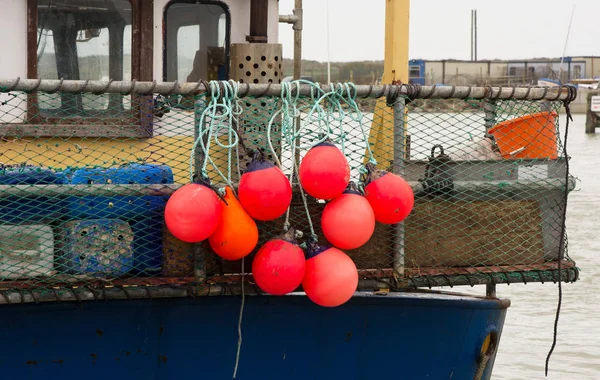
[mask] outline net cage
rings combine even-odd
[[[292,226],[303,248],[313,236],[322,245],[330,244],[321,227],[321,215],[329,202],[313,198],[299,185],[297,167],[311,147],[326,140],[342,151],[350,166],[350,180],[361,193],[369,165],[398,175],[411,185],[415,204],[405,220],[394,224],[375,223],[373,234],[361,247],[345,250],[359,269],[359,290],[396,289],[484,284],[577,281],[578,269],[567,253],[565,214],[567,195],[575,186],[564,153],[565,109],[577,93],[570,87],[417,87],[409,85],[355,86],[349,82],[327,86],[302,81],[274,85],[251,85],[232,82],[168,83],[29,80],[0,80],[0,235],[0,302],[233,294],[240,292],[242,280],[247,292],[263,293],[254,282],[251,271],[254,254],[263,244]],[[176,190],[206,174],[215,190],[230,186],[235,190],[254,153],[278,165],[291,182],[292,199],[288,212],[269,222],[256,221],[260,235],[255,250],[242,260],[226,260],[215,254],[208,242],[190,243],[177,239],[165,225],[165,204]]]

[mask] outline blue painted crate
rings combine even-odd
[[[51,221],[60,217],[62,211],[61,207],[62,203],[59,198],[52,198],[37,196],[29,197],[6,197],[0,198],[0,223],[13,224],[21,224],[34,223],[42,221]],[[0,167],[0,185],[30,185],[59,184],[63,183],[63,179],[49,169],[33,166],[20,166],[18,167]]]
[[[63,254],[59,260],[61,271],[73,274],[83,274],[100,277],[118,277],[126,274],[132,270],[134,265],[134,256],[133,245],[134,235],[129,224],[124,221],[116,219],[94,219],[90,220],[79,220],[66,222],[63,226]]]
[[[165,165],[149,164],[129,164],[120,167],[106,168],[80,168],[66,174],[69,179],[69,183],[76,184],[110,183],[117,184],[168,184],[173,183],[173,174],[171,168]]]
[[[127,220],[138,218],[143,218],[150,214],[155,214],[164,210],[168,197],[166,196],[143,196],[139,197],[133,196],[116,196],[112,197],[94,196],[85,196],[83,197],[69,197],[67,201],[68,215],[70,219],[101,218],[115,218]]]
[[[70,197],[67,201],[67,214],[70,219],[119,219],[129,222],[134,230],[134,250],[135,254],[134,273],[139,274],[156,275],[162,270],[162,228],[164,217],[164,209],[169,196],[115,196],[109,197],[85,196],[83,197]],[[112,168],[82,168],[67,172],[65,176],[70,184],[172,184],[174,180],[171,168],[165,165],[143,164],[131,164],[122,167]]]

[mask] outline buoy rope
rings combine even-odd
[[[239,142],[239,137],[234,128],[237,118],[243,111],[238,99],[239,84],[233,81],[225,82],[209,81],[210,93],[210,101],[200,116],[198,121],[198,136],[193,145],[190,156],[190,180],[192,180],[194,175],[194,163],[196,155],[196,150],[199,145],[202,150],[204,160],[202,165],[201,173],[204,177],[208,177],[207,168],[209,162],[216,171],[233,190],[231,180],[232,152]],[[213,140],[216,145],[228,150],[228,164],[227,175],[223,174],[210,156],[210,151]],[[227,135],[229,140],[227,145],[220,141],[219,135]],[[204,123],[208,123],[207,128]]]
[[[301,115],[298,105],[299,96],[297,91],[295,97],[291,97],[293,93],[292,88],[293,85],[299,86],[299,83],[290,82],[282,84],[282,90],[281,95],[282,103],[281,112],[283,116],[282,121],[282,143],[286,143],[289,147],[292,159],[294,164],[290,173],[289,178],[290,185],[293,189],[294,183],[293,184],[294,173],[299,179],[299,169],[295,159],[296,151],[296,139],[295,128],[299,124],[295,122]],[[306,198],[304,191],[300,185],[299,189],[303,202],[312,238],[315,239],[317,238],[313,225]],[[287,210],[283,228],[284,231],[289,230],[290,226],[289,217],[290,219],[291,203]],[[271,144],[270,135],[270,131],[273,123],[274,118],[271,118],[267,131],[269,144]],[[277,156],[272,146],[270,146],[274,158]]]
[[[558,326],[561,311],[563,294],[562,287],[562,259],[567,256],[566,233],[567,204],[569,191],[570,169],[569,162],[570,158],[567,151],[567,144],[569,132],[570,121],[573,121],[569,103],[575,98],[576,94],[574,87],[568,86],[569,96],[563,103],[566,113],[566,122],[564,138],[562,147],[565,163],[565,181],[563,197],[562,222],[560,239],[559,243],[558,270],[558,300],[553,328],[553,341],[546,358],[545,367],[545,376],[548,376],[550,358],[557,344]],[[560,254],[561,249],[563,249],[563,258]],[[567,281],[568,279],[568,271],[567,273]]]
[[[281,162],[283,158],[283,148],[281,154],[281,160],[275,150],[272,141],[272,132],[275,124],[280,118],[282,138],[282,144],[288,145],[293,163],[289,176],[290,185],[293,186],[294,172],[299,177],[299,169],[295,158],[297,149],[306,150],[328,140],[341,145],[342,152],[346,155],[347,139],[347,133],[344,129],[347,118],[358,123],[369,155],[369,162],[375,165],[377,164],[368,141],[368,137],[363,122],[364,117],[356,101],[356,87],[353,83],[341,84],[331,84],[329,91],[325,91],[319,84],[304,80],[295,81],[282,83],[280,97],[281,103],[277,110],[272,114],[267,125],[267,143],[275,164],[281,168]],[[300,103],[299,89],[301,84],[309,85],[311,89],[311,102],[303,107]],[[300,186],[300,190],[312,235],[316,238],[305,194]],[[290,213],[290,208],[287,209],[284,225],[284,231],[290,227],[289,219]],[[316,134],[316,140],[311,138],[307,144],[302,145],[302,138]],[[308,110],[304,123],[297,123],[303,112]],[[350,112],[345,111],[342,102],[347,103]],[[316,126],[315,130],[308,130],[306,125]],[[359,171],[366,172],[366,168],[362,166]],[[332,126],[336,127],[337,133],[333,130]]]

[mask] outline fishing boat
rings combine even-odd
[[[3,57],[0,78],[0,336],[0,370],[6,379],[132,379],[228,378],[251,379],[361,379],[392,376],[408,379],[490,379],[510,301],[496,296],[496,284],[574,282],[579,270],[566,253],[564,213],[572,186],[558,112],[577,95],[574,88],[426,87],[408,83],[408,0],[387,0],[385,74],[381,86],[356,86],[351,83],[324,85],[305,80],[283,80],[282,45],[278,43],[279,23],[288,23],[295,33],[294,78],[301,78],[301,33],[306,20],[299,0],[292,15],[280,15],[278,0],[21,0],[2,3]],[[322,217],[334,200],[311,197],[296,166],[326,138],[347,162],[354,193],[363,203],[376,172],[411,185],[405,196],[408,214],[396,223],[373,219],[369,239],[348,250],[334,247],[326,230],[334,228],[342,240],[355,238],[361,230],[344,230],[350,213],[328,228]],[[240,203],[249,216],[239,188],[251,160],[256,158],[288,179],[292,195],[285,210],[269,220],[243,219],[259,231],[251,253],[227,260],[218,245],[208,244],[219,224],[207,216],[187,230],[197,238],[183,238],[184,213],[208,215],[208,207],[192,207],[196,198],[183,198],[174,214],[181,222],[168,222],[169,205],[187,184],[202,187],[224,210]],[[306,263],[334,249],[341,261],[313,265],[310,288],[304,259],[301,283],[279,296],[262,289],[255,270],[257,250],[287,231],[297,231],[287,243],[306,252]],[[486,287],[485,295],[473,296],[457,290],[463,287]],[[272,209],[273,197],[268,195],[256,212]],[[239,201],[229,193],[221,191],[228,186],[237,190]],[[227,231],[235,236],[242,228],[236,223]],[[200,229],[210,237],[199,240]]]

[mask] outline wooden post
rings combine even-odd
[[[268,0],[251,0],[250,19],[250,35],[246,37],[246,40],[251,43],[268,43],[268,34],[267,30],[268,26]]]
[[[590,92],[587,96],[586,122],[585,129],[585,133],[595,133],[595,130],[598,125],[598,114],[591,111],[591,107],[592,97],[600,95],[600,93],[596,92]]]

